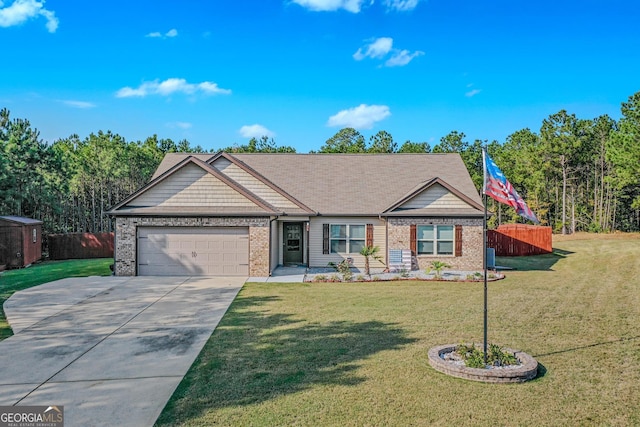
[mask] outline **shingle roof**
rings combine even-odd
[[[0,219],[16,223],[18,223],[26,225],[35,225],[44,223],[42,221],[24,217],[14,216],[0,216]]]
[[[215,156],[210,153],[205,154],[197,153],[166,153],[161,163],[152,176],[151,180],[155,179],[170,169],[178,164],[186,158],[186,157],[191,156],[205,162]]]
[[[379,214],[415,189],[437,178],[443,181],[456,190],[462,198],[470,202],[469,208],[455,213],[468,215],[481,214],[482,201],[459,154],[291,154],[245,153],[230,155],[235,159],[243,163],[290,195],[321,215],[366,215]],[[155,173],[154,178],[159,176],[190,155],[183,153],[172,153],[167,155]],[[215,157],[210,154],[192,155],[205,162]]]
[[[339,214],[371,214],[380,213],[413,189],[435,178],[439,178],[482,207],[482,201],[459,154],[397,154],[235,154],[234,157],[245,163],[283,189],[314,210],[324,215]]]

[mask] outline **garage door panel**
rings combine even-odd
[[[195,244],[195,250],[198,251],[207,252],[211,250],[212,248],[208,241],[204,240],[205,241],[196,241]]]
[[[249,268],[248,263],[248,227],[238,227],[200,228],[186,227],[140,227],[138,231],[138,275],[248,275]]]

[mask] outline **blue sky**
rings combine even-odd
[[[619,119],[620,104],[640,88],[640,2],[629,0],[536,1],[398,0],[220,0],[154,1],[0,0],[0,44],[4,47],[0,69],[0,107],[9,108],[12,118],[27,118],[44,139],[51,142],[77,133],[82,139],[92,132],[112,130],[129,140],[141,140],[154,134],[177,141],[184,138],[209,150],[247,142],[251,136],[271,135],[279,145],[292,145],[301,153],[316,149],[343,127],[355,127],[367,138],[381,130],[387,130],[399,144],[407,140],[435,144],[452,129],[465,133],[469,142],[475,139],[504,141],[509,134],[526,127],[537,132],[543,119],[563,108],[585,120],[606,114]]]

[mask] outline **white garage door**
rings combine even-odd
[[[138,232],[138,275],[177,276],[183,275],[198,276],[246,276],[249,272],[249,243],[247,227],[209,227],[205,228],[177,227],[173,228],[159,227],[139,227]]]

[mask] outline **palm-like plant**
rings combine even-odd
[[[444,262],[440,261],[433,261],[431,262],[431,266],[428,270],[427,273],[429,273],[432,269],[435,273],[435,278],[441,278],[442,270],[445,268],[450,268],[451,266]]]
[[[365,274],[370,277],[370,259],[372,258],[377,261],[382,261],[382,257],[379,253],[379,246],[369,246],[369,245],[362,248],[359,253],[365,257]]]

